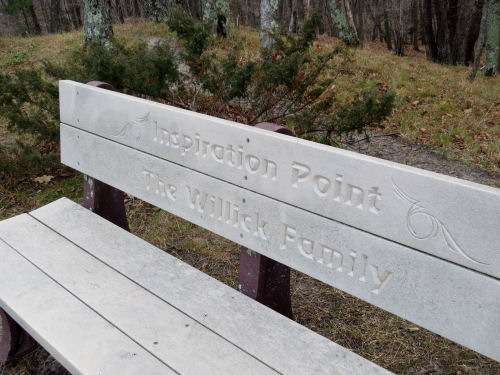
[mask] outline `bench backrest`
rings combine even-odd
[[[240,244],[488,356],[500,361],[500,189],[493,188],[276,133],[69,81],[60,81],[61,162],[82,172]]]

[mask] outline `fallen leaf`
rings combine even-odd
[[[54,177],[55,176],[48,175],[44,175],[39,177],[33,178],[33,181],[38,183],[41,184],[46,184],[50,182]]]
[[[421,328],[417,327],[413,326],[415,327],[411,327],[410,326],[409,331],[414,332],[421,330],[419,329]]]
[[[466,114],[468,114],[472,113],[472,108],[468,108],[464,110],[465,115]]]

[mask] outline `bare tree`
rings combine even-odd
[[[110,0],[84,0],[84,43],[87,44],[92,42],[96,42],[104,44],[109,44],[113,34],[111,11],[111,4]]]
[[[486,53],[486,57],[484,71],[485,75],[490,76],[495,76],[499,70],[500,46],[500,0],[488,0],[488,8],[484,8],[487,13],[486,28],[486,41],[485,45]]]
[[[329,0],[329,4],[330,8],[332,23],[334,28],[337,32],[340,39],[342,39],[346,44],[351,45],[357,45],[359,41],[357,32],[355,26],[349,2],[349,0]]]
[[[260,13],[261,22],[260,31],[260,44],[261,48],[269,49],[273,48],[274,44],[273,34],[277,33],[279,29],[278,10],[279,4],[278,0],[261,0]]]
[[[230,4],[229,0],[204,0],[202,3],[202,13],[203,21],[212,24],[215,30],[220,34],[224,35],[232,33],[230,11]]]

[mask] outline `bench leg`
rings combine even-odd
[[[0,309],[1,330],[0,349],[0,364],[4,364],[12,360],[20,358],[34,350],[37,345],[36,341],[3,310]]]
[[[89,176],[84,175],[84,202],[83,206],[93,212],[113,223],[128,231],[129,229],[124,203],[124,196],[123,192]],[[114,87],[108,83],[97,81],[92,81],[87,83],[88,85],[105,89],[107,90],[116,91]]]
[[[254,299],[293,320],[291,305],[290,286],[290,269],[286,266],[262,255],[243,247],[241,252],[240,261],[239,290],[246,295]],[[272,123],[263,122],[255,125],[255,127],[269,131],[292,136],[294,135],[288,128]]]
[[[240,270],[239,283],[238,287],[241,292],[285,316],[293,319],[291,304],[290,287],[290,269],[286,266],[249,249],[243,247],[241,251],[240,260]]]
[[[129,231],[129,227],[124,206],[124,196],[123,192],[89,176],[84,175],[84,207],[113,223],[128,231]]]

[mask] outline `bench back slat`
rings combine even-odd
[[[102,181],[280,262],[354,295],[497,360],[500,360],[500,280],[360,230],[353,227],[179,165],[150,154],[61,123],[61,146],[62,162]]]
[[[61,122],[159,157],[230,183],[407,246],[495,277],[500,278],[500,230],[500,190],[454,178],[303,140],[272,133],[224,120],[69,81],[60,81]]]

